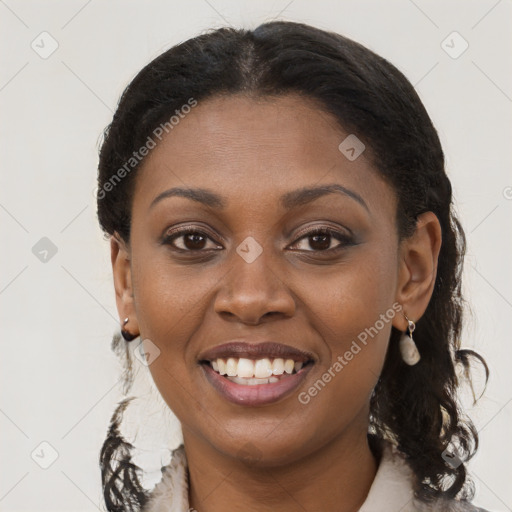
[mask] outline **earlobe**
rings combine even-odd
[[[442,240],[441,226],[437,217],[433,212],[426,212],[418,216],[415,231],[411,237],[403,241],[400,248],[400,254],[398,274],[397,293],[396,299],[401,305],[406,315],[416,321],[424,314],[432,295],[436,281],[438,261]],[[394,326],[404,332],[408,324],[402,314],[395,317]]]
[[[130,251],[123,239],[122,239],[116,231],[110,239],[111,258],[117,309],[122,322],[121,322],[126,331],[135,336],[138,331],[138,324],[135,310],[133,294],[130,260]],[[127,317],[129,322],[124,322]]]

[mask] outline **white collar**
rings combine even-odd
[[[390,442],[382,442],[382,454],[378,469],[366,499],[358,512],[420,512],[424,511],[455,512],[470,512],[485,511],[464,502],[439,500],[434,504],[425,505],[414,498],[412,483],[413,479],[413,474],[403,455]],[[188,467],[184,448],[181,444],[173,453],[171,461],[166,467],[162,468],[162,479],[151,492],[149,499],[142,512],[188,512],[190,508],[188,498]]]

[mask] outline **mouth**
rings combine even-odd
[[[269,342],[258,344],[253,344],[234,342],[217,347],[201,355],[199,362],[209,383],[227,400],[242,405],[263,405],[280,400],[289,394],[300,385],[315,363],[314,357],[310,354],[288,346]]]
[[[239,358],[231,357],[229,358],[218,358],[211,361],[202,361],[201,363],[205,365],[209,365],[214,372],[230,381],[240,385],[245,385],[252,386],[277,383],[281,380],[298,373],[303,367],[314,364],[312,360],[304,361],[296,361],[290,358],[286,359],[282,358],[263,358],[255,360],[244,358]]]

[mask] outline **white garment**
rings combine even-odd
[[[415,499],[413,495],[412,484],[413,473],[401,453],[390,443],[384,443],[381,460],[377,472],[366,499],[358,512],[421,512],[425,511],[448,512],[487,512],[466,502],[438,500],[435,504],[424,504]],[[186,456],[182,445],[174,451],[170,464],[162,469],[163,476],[161,481],[157,484],[151,493],[150,499],[144,508],[142,512],[193,512],[189,505],[188,496],[188,473]]]

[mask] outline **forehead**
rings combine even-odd
[[[135,189],[134,207],[148,209],[157,195],[172,187],[192,188],[199,187],[218,191],[232,203],[240,204],[240,199],[254,198],[266,207],[288,192],[306,186],[337,183],[366,197],[376,206],[393,207],[394,200],[392,192],[363,153],[354,160],[349,160],[339,149],[340,144],[351,134],[343,129],[332,115],[324,111],[312,100],[296,95],[257,98],[239,95],[212,98],[201,102],[180,120],[147,156],[138,172]]]

